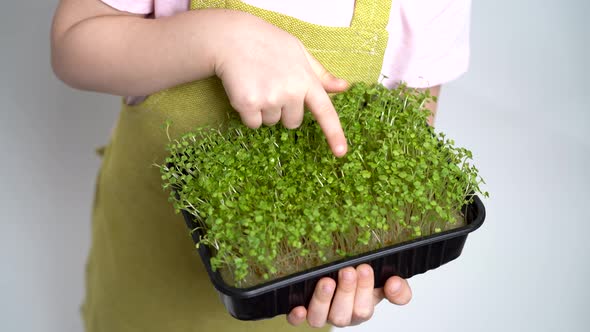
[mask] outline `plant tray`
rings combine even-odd
[[[473,202],[464,208],[467,225],[458,228],[387,247],[330,263],[281,278],[273,280],[248,288],[236,288],[229,285],[223,280],[219,272],[213,272],[210,263],[211,252],[207,246],[201,245],[198,250],[212,283],[217,290],[228,312],[234,317],[240,320],[256,320],[265,319],[290,312],[295,307],[309,304],[317,282],[324,277],[330,277],[337,281],[338,270],[348,266],[357,266],[364,263],[369,264],[374,270],[376,288],[382,288],[388,278],[395,275],[406,279],[418,274],[427,272],[455,259],[460,256],[468,235],[480,227],[485,219],[485,208],[479,197],[474,196]],[[186,224],[191,230],[198,227],[192,215],[182,210]],[[193,232],[192,237],[196,244],[199,240],[200,232]]]

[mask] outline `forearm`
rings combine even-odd
[[[432,101],[426,104],[425,106],[429,111],[430,109],[431,115],[428,119],[428,123],[429,125],[434,127],[438,103],[438,98],[440,95],[441,85],[437,85],[426,89],[418,89],[424,91],[424,90],[428,90],[430,91],[430,95],[437,98],[437,101]]]
[[[84,19],[66,28],[54,24],[52,43],[52,65],[57,76],[67,84],[75,88],[119,95],[145,95],[183,83],[215,75],[215,53],[222,46],[223,40],[227,35],[228,25],[237,25],[246,19],[244,13],[222,10],[205,10],[203,11],[192,11],[162,19],[147,19],[142,17],[126,15],[100,15]]]

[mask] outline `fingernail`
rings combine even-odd
[[[360,272],[361,277],[367,277],[371,274],[370,273],[369,269],[365,268],[361,268],[359,272]]]
[[[344,145],[339,145],[335,147],[334,152],[336,156],[343,156],[345,154],[346,150],[346,146]]]
[[[332,292],[333,290],[333,288],[331,284],[326,284],[322,286],[322,291],[326,294],[328,294]]]
[[[354,272],[350,271],[344,271],[342,274],[342,276],[343,280],[348,281],[352,281],[354,278]]]

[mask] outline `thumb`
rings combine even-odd
[[[330,93],[335,92],[342,92],[348,88],[348,83],[344,80],[336,77],[326,70],[322,64],[314,57],[303,47],[304,52],[312,69],[320,81],[325,91]]]
[[[399,305],[404,305],[410,302],[412,296],[412,292],[406,279],[395,276],[388,279],[385,284],[383,291],[385,296],[391,303]]]

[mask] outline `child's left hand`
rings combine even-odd
[[[307,320],[311,327],[323,327],[327,322],[337,327],[357,325],[370,319],[374,312],[374,308],[382,299],[386,298],[392,303],[400,305],[407,304],[411,299],[412,293],[407,281],[399,277],[390,277],[383,288],[374,289],[374,278],[372,268],[366,264],[362,264],[355,269],[351,267],[343,268],[339,272],[337,289],[333,279],[323,278],[318,282],[308,310],[302,306],[296,307],[288,314],[287,319],[290,324],[296,326]]]

